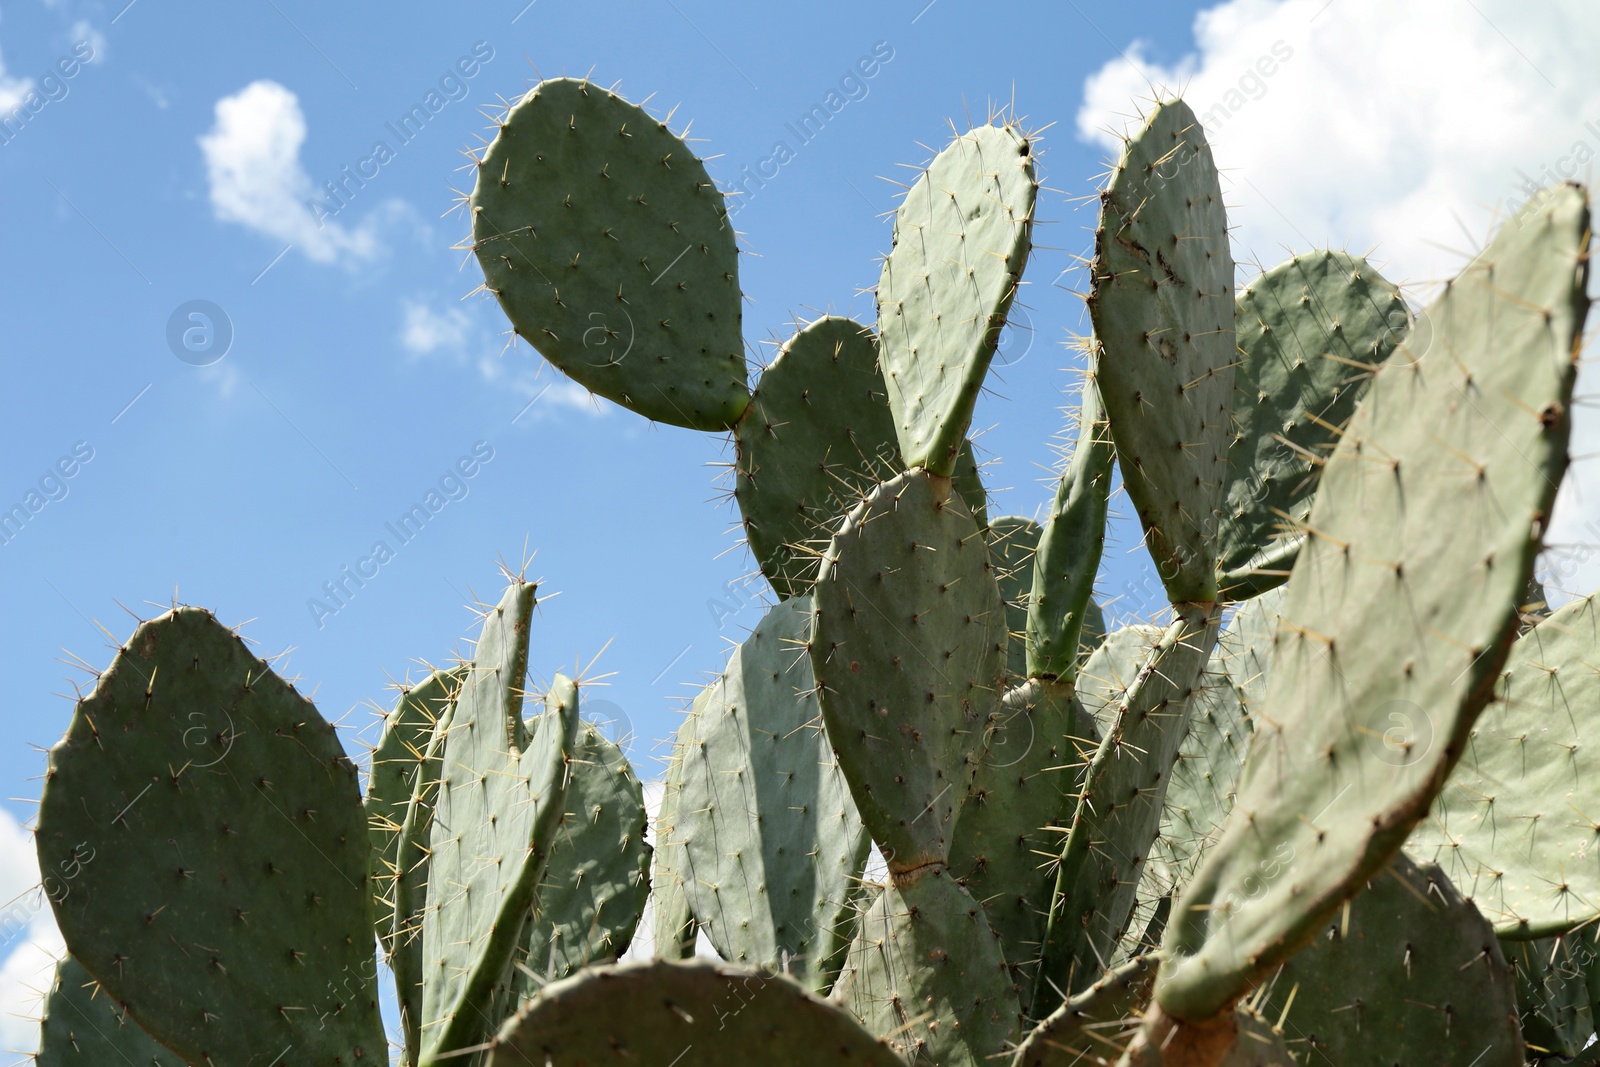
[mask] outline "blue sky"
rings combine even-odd
[[[1509,0],[1420,0],[1396,14],[1376,0],[1154,0],[1138,5],[903,0],[762,7],[705,0],[521,0],[390,6],[379,15],[298,0],[176,5],[164,0],[0,2],[0,112],[25,108],[0,134],[4,419],[0,421],[0,508],[28,507],[29,519],[0,546],[0,662],[10,683],[0,722],[0,896],[35,879],[24,835],[47,748],[68,723],[73,687],[92,681],[67,655],[102,668],[136,621],[177,599],[209,607],[273,654],[360,752],[389,684],[447,656],[472,629],[471,598],[498,596],[498,561],[524,558],[551,594],[532,642],[535,675],[587,666],[611,684],[587,692],[593,710],[631,730],[639,773],[651,779],[684,700],[758,617],[765,587],[735,535],[726,438],[654,425],[581,393],[523,345],[508,351],[500,310],[480,293],[455,200],[471,183],[462,153],[488,135],[489,115],[541,75],[585,73],[688,124],[716,179],[730,185],[786,147],[788,160],[739,207],[746,337],[756,364],[801,320],[826,310],[867,318],[897,186],[958,128],[1004,104],[1043,132],[1041,219],[1022,305],[976,417],[993,514],[1033,514],[1048,503],[1063,407],[1076,403],[1070,334],[1085,327],[1071,268],[1091,243],[1094,189],[1118,122],[1155,83],[1179,86],[1216,124],[1240,259],[1270,264],[1322,243],[1373,251],[1416,300],[1451,272],[1530,177],[1585,172],[1600,143],[1600,86],[1590,74],[1600,21],[1585,0],[1555,3],[1536,26]],[[1101,592],[1124,617],[1157,607],[1135,529],[1122,517],[1106,558]],[[1588,592],[1600,510],[1574,479],[1556,533],[1570,547],[1559,585]],[[0,1010],[11,1010],[23,943],[48,944],[43,915],[1,946]],[[395,554],[342,605],[324,592],[382,539]],[[408,544],[387,526],[434,490],[443,506]],[[790,126],[816,105],[836,105],[823,129],[804,143]],[[871,79],[851,80],[858,58],[881,58]],[[8,1045],[28,1038],[0,1020]]]

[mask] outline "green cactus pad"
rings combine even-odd
[[[39,1045],[35,1061],[38,1067],[184,1067],[184,1061],[154,1040],[116,1003],[70,955],[59,962],[44,1007]]]
[[[750,408],[734,429],[738,455],[735,493],[750,548],[781,600],[805,594],[815,579],[818,558],[841,519],[876,484],[899,472],[903,466],[878,364],[877,341],[870,329],[847,318],[827,316],[810,323],[789,339],[759,379]]]
[[[1570,186],[1550,190],[1517,215],[1447,289],[1377,375],[1326,467],[1307,527],[1312,531],[1287,585],[1268,691],[1228,824],[1175,909],[1156,995],[1169,1015],[1192,1020],[1208,1018],[1276,968],[1401,846],[1468,745],[1470,727],[1487,701],[1513,639],[1541,534],[1567,461],[1568,416],[1584,315],[1589,211],[1583,192]]]
[[[1188,732],[1172,770],[1158,850],[1178,885],[1188,882],[1204,850],[1215,840],[1233,804],[1238,778],[1253,730],[1240,693],[1224,669],[1216,652],[1202,677],[1190,708]]]
[[[1600,917],[1600,850],[1595,849],[1600,815],[1600,749],[1592,760],[1590,744],[1600,733],[1600,604],[1594,597],[1571,602],[1514,642],[1493,701],[1474,725],[1464,754],[1426,818],[1407,843],[1407,852],[1419,862],[1437,862],[1504,937],[1529,938],[1557,935]]]
[[[1037,184],[1028,138],[1013,126],[986,125],[967,131],[943,150],[910,188],[896,213],[892,249],[884,262],[877,291],[880,357],[905,463],[948,477],[953,471],[981,387],[1029,252]]]
[[[454,698],[444,708],[431,731],[416,777],[416,784],[401,825],[396,855],[397,872],[394,884],[391,924],[395,934],[389,962],[394,979],[408,1067],[415,1067],[421,1050],[422,996],[424,965],[422,930],[426,907],[433,812],[441,777],[444,746],[454,714]],[[452,692],[457,694],[468,673],[463,665]]]
[[[621,1062],[640,1067],[756,1062],[773,1067],[807,1067],[836,1064],[852,1067],[902,1067],[892,1051],[838,1007],[811,994],[787,978],[717,961],[656,961],[590,969],[549,986],[504,1025],[489,1052],[487,1067],[590,1067],[599,1063]]]
[[[643,838],[647,820],[642,785],[621,750],[588,722],[582,728],[565,797],[566,813],[555,837],[524,933],[522,947],[514,958],[512,984],[525,1000],[548,982],[563,978],[590,964],[616,961],[632,942],[649,890],[651,850]]]
[[[983,483],[973,444],[969,438],[963,442],[951,479],[954,491],[961,496],[979,526],[986,529],[989,525],[987,510],[987,492]]]
[[[1281,585],[1244,603],[1235,613],[1219,639],[1220,664],[1239,693],[1247,713],[1254,714],[1266,710],[1266,699],[1269,686],[1273,651],[1278,639],[1279,625],[1285,594]]]
[[[664,123],[610,91],[586,80],[561,78],[542,81],[510,109],[480,161],[471,200],[473,247],[486,280],[517,332],[557,367],[592,391],[656,421],[713,432],[733,427],[748,403],[735,235],[723,199],[700,160]]]
[[[1218,174],[1198,120],[1182,100],[1160,103],[1126,146],[1102,199],[1089,305],[1099,345],[1097,378],[1127,491],[1142,521],[1148,547],[1172,603],[1215,601],[1216,521],[1233,430],[1234,271]]]
[[[827,732],[864,822],[895,873],[946,861],[950,828],[970,782],[984,730],[1002,692],[1007,642],[1005,612],[983,535],[947,479],[914,470],[880,485],[849,516],[829,547],[815,590],[816,618],[810,652]]]
[[[821,715],[806,649],[811,620],[808,601],[790,601],[774,605],[734,653],[722,675],[697,698],[680,735],[677,757],[681,762],[673,840],[681,848],[682,882],[691,910],[718,953],[732,962],[778,971],[784,968],[811,991],[826,991],[836,973],[856,917],[852,901],[871,847],[851,794],[821,728]]]
[[[698,927],[689,904],[684,877],[684,847],[678,836],[679,802],[688,765],[683,757],[688,752],[686,739],[693,736],[692,719],[686,715],[678,730],[665,777],[653,833],[654,854],[649,903],[652,913],[652,946],[655,956],[665,959],[686,959],[695,954]]]
[[[421,1065],[443,1063],[457,1050],[481,1044],[501,1021],[485,1017],[484,1007],[504,982],[564,812],[568,761],[577,748],[578,696],[574,683],[558,675],[543,713],[524,725],[522,713],[535,585],[514,579],[499,603],[486,613],[468,676],[459,693],[446,741],[430,836],[429,893],[422,928],[424,955]]]
[[[943,869],[930,869],[904,885],[887,885],[863,917],[833,997],[911,1062],[949,1067],[984,1067],[1017,1040],[1020,1010],[999,940],[989,926],[983,907]]]
[[[1098,736],[1103,738],[1115,729],[1129,690],[1135,683],[1162,639],[1163,627],[1147,624],[1133,624],[1118,629],[1107,635],[1085,662],[1076,682],[1077,697],[1086,712],[1096,722]]]
[[[1093,719],[1081,710],[1069,684],[1029,679],[1005,693],[985,744],[969,795],[959,813],[952,836],[950,870],[985,908],[1009,963],[1018,971],[1019,984],[1030,985],[1045,929],[1045,907],[1056,879],[1052,863],[1061,846],[1060,829],[1070,823],[1083,775],[1099,741]]]
[[[380,942],[392,961],[395,936],[395,885],[398,879],[402,826],[416,790],[419,773],[436,723],[448,710],[461,679],[458,670],[433,671],[417,686],[404,688],[394,709],[386,715],[380,739],[373,751],[365,804],[371,846],[370,877],[374,893],[374,916]]]
[[[369,849],[356,769],[315,707],[248,650],[240,638],[203,609],[183,607],[141,624],[77,708],[65,737],[52,748],[36,838],[41,871],[59,872],[71,889],[51,900],[68,949],[150,1034],[187,1061],[245,1065],[266,1050],[294,1049],[296,1063],[329,1066],[387,1054],[377,1001],[371,894],[367,882]]]
[[[1013,686],[1029,677],[1024,639],[1028,616],[1035,555],[1041,532],[1039,524],[1030,519],[1019,516],[1001,516],[988,525],[986,534],[1006,614],[1008,635],[1007,680]]]
[[[1388,1067],[1396,1063],[1434,1063],[1481,1067],[1522,1067],[1525,1061],[1512,976],[1491,927],[1436,868],[1419,868],[1400,856],[1320,926],[1309,945],[1291,958],[1273,980],[1269,997],[1260,998],[1263,1014],[1282,1021],[1283,1031],[1304,1062],[1356,1067]]]
[[[1128,689],[1110,729],[1102,728],[1102,741],[1085,775],[1082,797],[1060,850],[1040,970],[1033,991],[1033,1017],[1041,1017],[1061,1002],[1057,989],[1071,993],[1091,985],[1111,959],[1135,908],[1144,865],[1158,832],[1173,767],[1185,738],[1192,700],[1217,635],[1218,619],[1216,611],[1192,605],[1179,610]],[[1111,640],[1085,664],[1084,676],[1102,675],[1098,662]]]
[[[1303,526],[1319,481],[1322,461],[1332,452],[1378,364],[1384,362],[1406,330],[1410,315],[1398,289],[1363,259],[1333,250],[1296,256],[1252,281],[1236,298],[1235,322],[1238,351],[1233,404],[1238,431],[1229,447],[1221,522],[1217,526],[1219,586],[1227,600],[1245,600],[1285,582],[1305,536]]]
[[[1023,1040],[1012,1059],[1010,1067],[1077,1067],[1114,1062],[1115,1055],[1138,1025],[1138,1010],[1147,999],[1155,973],[1154,957],[1142,956],[1131,960],[1114,969],[1043,1019]]]
[[[1570,1060],[1580,1053],[1596,1030],[1586,977],[1594,949],[1585,932],[1532,941],[1502,941],[1500,947],[1514,970],[1521,1033],[1528,1049],[1548,1061],[1552,1058]]]
[[[1075,678],[1085,640],[1096,625],[1089,613],[1099,611],[1091,597],[1103,549],[1114,458],[1109,429],[1093,378],[1088,377],[1083,386],[1075,448],[1060,482],[1035,553],[1024,641],[1028,677],[1059,677],[1069,682]],[[1098,619],[1098,635],[1105,635],[1104,617]]]

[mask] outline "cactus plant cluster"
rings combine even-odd
[[[1447,1064],[1504,1067],[1583,1056],[1600,1007],[1600,780],[1586,753],[1600,722],[1600,636],[1590,600],[1534,613],[1529,579],[1567,458],[1568,418],[1586,307],[1590,207],[1576,185],[1531,200],[1415,321],[1399,291],[1365,260],[1332,250],[1303,252],[1238,289],[1216,166],[1197,119],[1180,99],[1161,100],[1131,135],[1102,192],[1087,302],[1094,328],[1071,455],[1043,519],[988,516],[968,423],[1030,256],[1039,184],[1035,139],[1004,115],[955,137],[905,193],[881,270],[875,324],[828,316],[800,327],[750,387],[741,337],[738,250],[723,195],[682,139],[643,109],[586,80],[553,79],[522,96],[478,159],[470,244],[515,332],[576,381],[650,419],[732,436],[742,525],[776,601],[688,711],[676,736],[651,849],[640,782],[617,747],[581,719],[580,684],[563,677],[528,701],[537,587],[514,573],[466,659],[433,672],[388,714],[362,799],[357,769],[317,710],[208,612],[184,607],[138,626],[50,754],[37,837],[42,869],[82,868],[73,892],[53,902],[68,948],[45,1016],[40,1061],[330,1067],[387,1061],[374,942],[386,957],[401,1010],[397,1057],[409,1067],[766,1060],[780,1064]],[[1093,596],[1117,469],[1171,608],[1109,634]],[[652,896],[653,960],[619,963]],[[691,958],[703,938],[721,961]]]

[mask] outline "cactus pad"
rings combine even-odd
[[[1029,610],[1029,599],[1034,569],[1034,560],[1041,532],[1039,524],[1030,519],[1019,516],[1001,516],[988,525],[986,534],[1002,599],[1005,605],[1008,635],[1007,684],[1014,685],[1029,677],[1024,639]]]
[[[1047,1016],[1024,1038],[1011,1062],[1011,1067],[1078,1067],[1109,1062],[1138,1023],[1137,1012],[1148,996],[1155,973],[1154,957],[1142,956],[1122,964]]]
[[[1219,628],[1216,613],[1195,605],[1179,610],[1121,701],[1113,726],[1102,729],[1102,741],[1087,770],[1080,802],[1060,852],[1041,966],[1033,991],[1034,1017],[1040,1017],[1061,1002],[1056,989],[1074,993],[1096,981],[1113,955],[1133,912],[1145,862],[1158,833],[1172,769],[1184,741],[1192,701]],[[1085,676],[1100,674],[1097,661],[1108,646],[1102,646],[1084,667]]]
[[[950,1067],[982,1067],[1017,1040],[1020,1011],[1001,945],[988,923],[983,908],[944,869],[930,869],[903,884],[886,886],[864,916],[833,996],[910,1061]]]
[[[1183,101],[1171,100],[1159,104],[1127,144],[1102,199],[1089,305],[1099,345],[1096,380],[1107,412],[1126,488],[1144,527],[1147,545],[1172,603],[1215,601],[1216,522],[1232,433],[1234,334],[1234,271],[1218,174],[1198,120]]]
[[[1424,820],[1407,843],[1407,853],[1420,862],[1437,862],[1504,937],[1527,938],[1557,935],[1600,918],[1600,851],[1595,847],[1600,811],[1600,752],[1590,748],[1600,731],[1600,601],[1593,597],[1571,602],[1514,642],[1493,701],[1474,725],[1464,755]]]
[[[957,137],[913,184],[896,212],[892,249],[884,262],[877,291],[882,368],[905,462],[949,477],[1031,247],[1031,232],[1037,186],[1028,138],[1012,125],[984,125]]]
[[[511,108],[477,166],[477,182],[470,201],[474,249],[486,280],[515,329],[553,364],[590,390],[651,419],[694,429],[720,430],[732,427],[748,404],[736,243],[722,195],[689,147],[661,121],[606,89],[583,80],[562,78],[542,81]]]
[[[967,801],[962,805],[953,834],[949,869],[983,906],[1010,962],[1018,971],[1019,983],[1031,980],[1045,930],[1045,904],[1056,881],[1051,862],[1060,847],[1060,828],[1070,823],[1085,769],[1099,744],[1094,722],[1077,704],[1070,684],[1030,679],[1006,692],[989,732]]]
[[[871,846],[849,790],[824,734],[806,646],[811,622],[808,603],[794,600],[774,605],[732,656],[723,674],[696,699],[674,754],[681,764],[673,840],[681,848],[682,882],[692,912],[720,955],[733,962],[778,972],[786,966],[796,980],[814,991],[826,991],[837,971],[856,916],[852,902]]]
[[[326,1067],[387,1054],[377,1003],[366,829],[355,768],[321,714],[208,612],[185,606],[141,625],[76,710],[66,736],[52,749],[36,839],[41,870],[75,873],[70,892],[51,901],[68,948],[105,990],[162,1043],[187,1061],[245,1065],[265,1049],[294,1049],[296,1062]]]
[[[749,410],[734,429],[738,452],[736,494],[750,547],[780,598],[787,599],[807,592],[816,575],[818,557],[842,517],[877,483],[902,470],[898,444],[878,365],[878,344],[871,330],[847,318],[829,316],[815,320],[789,339],[759,379]]]
[[[1467,743],[1470,727],[1487,701],[1514,637],[1542,530],[1567,461],[1568,412],[1585,312],[1589,209],[1582,191],[1570,186],[1550,190],[1513,218],[1424,315],[1423,322],[1382,366],[1324,470],[1304,545],[1286,589],[1266,698],[1227,826],[1173,912],[1156,997],[1170,1015],[1206,1019],[1269,973],[1388,860],[1423,817]]]
[[[1303,528],[1319,479],[1322,462],[1331,452],[1371,378],[1371,369],[1386,360],[1405,330],[1410,315],[1399,291],[1364,260],[1341,252],[1321,251],[1296,257],[1256,278],[1237,296],[1235,316],[1239,361],[1235,370],[1234,407],[1238,429],[1228,451],[1222,520],[1216,529],[1220,545],[1218,582],[1225,598],[1241,601],[1284,583],[1305,535]]]
[[[620,749],[590,723],[582,726],[565,798],[566,813],[554,839],[523,938],[523,946],[515,958],[512,982],[527,998],[549,981],[561,979],[592,963],[612,962],[628,949],[638,925],[648,892],[651,851],[643,836],[647,819],[642,786]]]
[[[829,547],[815,588],[816,620],[810,652],[827,732],[864,822],[895,873],[946,862],[950,828],[970,782],[983,732],[1002,692],[1007,639],[1004,609],[982,532],[946,479],[914,470],[882,484],[851,513]]]
[[[1088,628],[1097,626],[1089,615],[1099,611],[1091,597],[1103,549],[1114,456],[1108,427],[1093,377],[1084,380],[1076,444],[1037,542],[1025,634],[1027,677],[1059,677],[1069,682],[1075,678]],[[1104,616],[1098,618],[1098,634],[1104,636]]]
[[[488,1067],[580,1067],[618,1060],[642,1067],[672,1067],[681,1063],[725,1064],[756,1059],[771,1067],[810,1067],[837,1063],[843,1067],[902,1067],[896,1055],[839,1007],[810,994],[789,979],[717,961],[658,961],[597,968],[549,986],[504,1025],[489,1051]]]
[[[144,1032],[70,955],[59,961],[44,1008],[39,1046],[35,1062],[40,1067],[104,1067],[108,1064],[132,1067],[184,1067],[184,1062]]]
[[[417,686],[404,689],[394,709],[385,718],[383,730],[373,753],[365,805],[372,851],[370,876],[374,893],[374,919],[385,953],[393,957],[395,936],[395,885],[399,877],[399,857],[403,824],[412,801],[435,725],[447,712],[461,679],[457,670],[434,671]]]
[[[1322,925],[1309,945],[1285,964],[1262,1003],[1263,1014],[1282,1019],[1282,1028],[1305,1062],[1333,1063],[1345,1067],[1388,1067],[1396,1063],[1474,1064],[1478,1067],[1522,1067],[1525,1061],[1518,1025],[1514,983],[1491,927],[1436,868],[1419,868],[1400,856]]]
[[[421,1050],[422,992],[424,961],[422,930],[426,907],[433,812],[439,786],[444,747],[455,709],[453,698],[435,722],[418,768],[415,785],[398,837],[391,923],[395,934],[389,960],[394,979],[408,1067],[415,1067]],[[461,668],[452,691],[457,694],[467,671]]]
[[[421,1064],[441,1063],[453,1052],[486,1041],[500,1020],[484,1017],[484,1008],[505,979],[564,811],[568,759],[574,754],[578,722],[578,696],[574,684],[558,675],[545,712],[524,725],[522,713],[535,585],[514,579],[499,603],[486,613],[469,673],[460,690],[446,741],[430,837],[429,892],[422,928],[424,956]]]

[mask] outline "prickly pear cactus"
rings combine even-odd
[[[678,851],[676,878],[694,917],[720,955],[732,962],[786,972],[813,992],[826,993],[838,971],[850,936],[870,841],[820,722],[820,710],[806,646],[811,628],[810,604],[792,600],[774,606],[733,654],[723,674],[695,700],[674,750],[673,820],[664,835]]]
[[[71,956],[67,956],[58,963],[44,1007],[40,1042],[35,1061],[41,1067],[101,1067],[105,1064],[128,1064],[134,1067],[183,1067],[183,1061],[164,1048],[140,1028]]]
[[[848,517],[825,556],[814,595],[816,615],[809,650],[827,731],[864,823],[895,874],[947,863],[951,828],[975,769],[976,746],[1003,689],[1007,638],[1005,611],[981,531],[946,480],[918,470],[881,484]]]
[[[423,923],[422,1065],[443,1061],[459,1050],[483,1043],[498,1023],[483,1010],[504,983],[565,811],[569,760],[575,755],[579,711],[576,685],[558,676],[544,713],[525,726],[523,708],[536,585],[515,578],[498,604],[486,611],[471,667],[458,696],[446,742],[430,837],[428,898]]]
[[[1469,742],[1471,726],[1486,703],[1516,631],[1540,535],[1567,461],[1567,417],[1585,311],[1589,209],[1582,191],[1565,186],[1526,207],[1456,279],[1379,371],[1324,470],[1307,526],[1308,536],[1286,590],[1266,701],[1271,719],[1260,719],[1228,823],[1175,909],[1156,995],[1162,1010],[1180,1019],[1207,1020],[1278,966],[1391,856],[1421,819]]]
[[[645,1067],[672,1067],[692,1056],[713,1063],[737,1062],[755,1053],[774,1067],[809,1067],[816,1064],[838,1064],[853,1067],[900,1067],[896,1055],[841,1009],[813,995],[789,979],[758,970],[703,960],[684,962],[631,963],[593,970],[547,986],[501,1029],[489,1048],[488,1067],[524,1067],[529,1063],[566,1067],[622,1058]]]
[[[590,390],[657,421],[697,429],[718,430],[733,426],[749,403],[743,345],[736,242],[722,194],[696,155],[661,121],[602,86],[562,77],[541,82],[508,111],[477,165],[477,180],[470,202],[474,249],[489,291],[495,295],[517,333],[556,366]]]
[[[1321,928],[1306,949],[1294,956],[1272,980],[1270,995],[1262,1000],[1263,1013],[1278,1020],[1303,1059],[1359,1067],[1387,1067],[1396,1062],[1478,1063],[1482,1067],[1521,1067],[1525,1060],[1512,975],[1490,926],[1436,867],[1419,868],[1400,855]]]
[[[1549,189],[1527,205],[1416,321],[1396,290],[1360,259],[1327,250],[1298,255],[1237,294],[1218,177],[1200,124],[1180,100],[1161,101],[1130,138],[1100,198],[1077,440],[1047,507],[991,521],[968,423],[1029,256],[1038,190],[1036,140],[1009,121],[959,133],[906,192],[876,290],[876,324],[827,316],[800,328],[748,390],[733,229],[706,168],[660,120],[586,80],[553,79],[512,106],[477,164],[472,247],[515,332],[589,389],[661,422],[733,435],[736,497],[748,543],[777,600],[678,728],[650,851],[642,786],[620,749],[579,719],[579,684],[564,677],[526,705],[535,588],[519,576],[485,617],[472,660],[403,695],[374,754],[366,805],[331,725],[206,612],[183,608],[138,627],[52,750],[37,836],[41,870],[70,951],[48,1000],[39,1059],[47,1065],[116,1059],[226,1067],[352,1067],[385,1055],[374,984],[379,940],[395,975],[405,1067],[714,1063],[1190,1067],[1423,1064],[1502,1067],[1586,1056],[1600,997],[1596,768],[1589,765],[1600,639],[1588,599],[1549,613],[1531,570],[1567,459],[1567,420],[1586,305],[1589,205],[1578,187]],[[1117,464],[1170,604],[1108,635],[1094,598]],[[632,942],[649,891],[655,896],[655,962],[611,964]],[[732,962],[683,961],[701,943]]]
[[[1494,700],[1472,728],[1461,761],[1425,819],[1407,843],[1407,851],[1421,862],[1437,862],[1503,937],[1525,939],[1558,935],[1591,923],[1600,915],[1600,857],[1595,856],[1597,826],[1589,813],[1600,813],[1600,770],[1590,759],[1587,741],[1600,733],[1600,604],[1592,597],[1572,601],[1515,641],[1496,686]]]
[[[1030,252],[1037,184],[1029,139],[1013,125],[988,125],[973,128],[943,150],[910,188],[896,214],[892,249],[884,262],[877,290],[882,367],[906,465],[948,477],[953,471],[973,409]]]
[[[1145,529],[1147,544],[1172,603],[1216,601],[1214,567],[1219,549],[1213,518],[1220,504],[1232,424],[1235,353],[1233,269],[1218,175],[1198,120],[1181,100],[1161,102],[1129,141],[1102,199],[1089,306],[1101,352],[1096,373],[1127,489]]]
[[[839,521],[873,485],[902,469],[899,448],[878,359],[878,342],[871,329],[844,317],[827,316],[810,323],[789,339],[758,380],[750,409],[734,429],[738,452],[736,494],[748,543],[778,595],[785,599],[806,593],[816,576],[817,559]]]
[[[1244,600],[1284,583],[1307,533],[1303,527],[1318,484],[1322,463],[1332,451],[1371,379],[1371,369],[1384,362],[1406,331],[1411,316],[1398,290],[1364,259],[1326,250],[1294,257],[1250,282],[1238,295],[1234,319],[1240,357],[1235,372],[1233,407],[1240,425],[1227,453],[1227,476],[1217,537],[1220,549],[1218,583],[1227,599]]]
[[[1000,942],[988,923],[982,906],[942,868],[925,868],[916,876],[896,878],[882,891],[865,914],[833,996],[911,1062],[964,1067],[979,1067],[1016,1042],[1021,1009]]]
[[[525,1000],[548,982],[569,976],[587,965],[614,961],[631,945],[648,895],[652,850],[644,839],[647,820],[642,787],[621,749],[590,723],[582,724],[572,760],[563,819],[556,831],[545,870],[538,886],[519,950],[513,958],[512,984]]]
[[[188,1063],[251,1064],[267,1050],[293,1050],[297,1062],[332,1067],[385,1056],[386,1044],[378,1011],[367,832],[355,766],[315,707],[251,653],[239,636],[202,609],[183,607],[141,624],[76,710],[66,735],[51,751],[36,837],[41,870],[72,872],[71,891],[51,901],[69,951],[139,1025]]]

